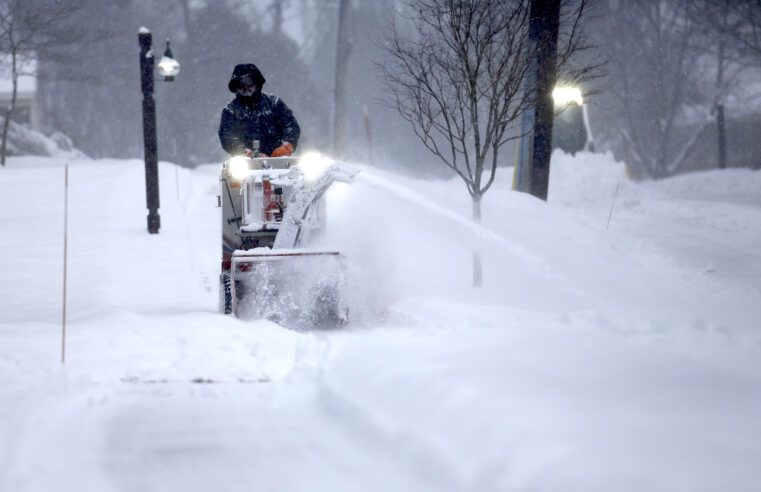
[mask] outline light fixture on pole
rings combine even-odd
[[[165,51],[157,66],[157,69],[160,76],[164,77],[164,81],[173,81],[180,71],[180,63],[174,58],[170,48],[170,40],[167,38]]]

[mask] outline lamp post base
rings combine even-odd
[[[148,232],[152,234],[156,234],[159,232],[160,224],[160,217],[158,213],[154,211],[150,211],[147,217],[147,222]]]

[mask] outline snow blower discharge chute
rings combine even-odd
[[[224,313],[246,318],[266,318],[287,326],[306,327],[334,326],[348,322],[348,310],[343,293],[345,281],[344,258],[339,252],[310,248],[325,225],[325,205],[324,194],[335,181],[350,182],[359,170],[346,164],[333,161],[316,153],[308,153],[300,157],[267,157],[251,158],[236,156],[225,162],[221,173],[222,241],[222,272],[220,276],[220,308]]]

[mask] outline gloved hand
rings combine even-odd
[[[288,142],[284,142],[280,147],[278,147],[272,152],[271,157],[279,157],[288,156],[292,154],[294,150],[294,148],[292,144]]]

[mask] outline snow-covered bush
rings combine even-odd
[[[83,158],[87,157],[84,153],[74,147],[70,138],[62,133],[57,131],[53,132],[49,137],[43,134],[18,123],[11,121],[9,126],[6,147],[7,155],[35,155],[59,157],[64,156]],[[4,118],[0,117],[0,125],[4,124]]]

